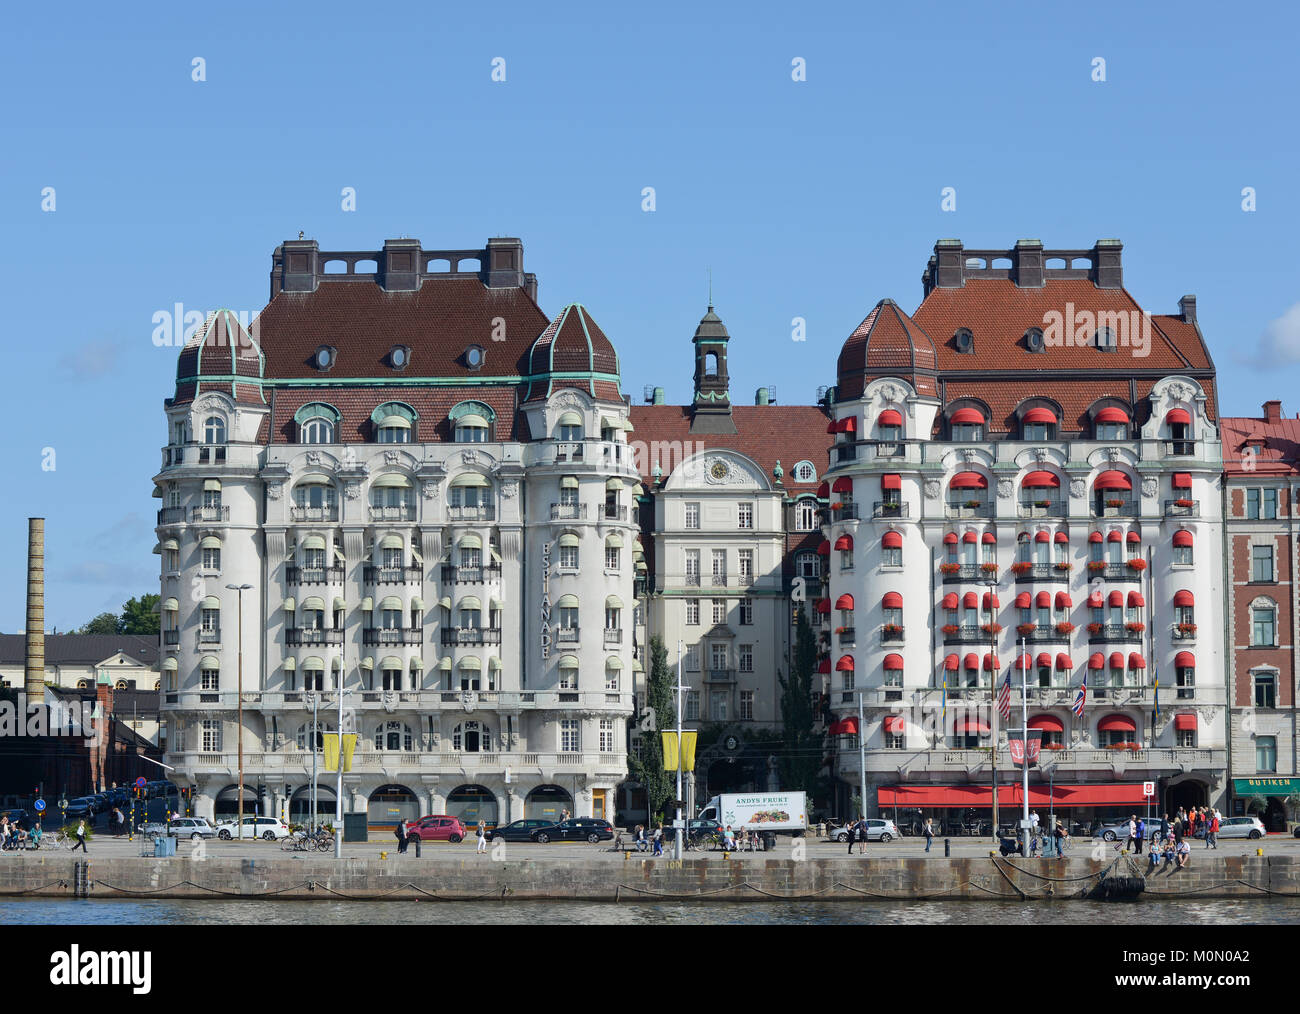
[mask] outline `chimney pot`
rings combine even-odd
[[[1188,294],[1181,297],[1179,301],[1179,308],[1181,314],[1187,323],[1195,323],[1197,319],[1197,311],[1196,307],[1197,299],[1196,295],[1192,294]]]
[[[768,388],[762,387],[757,389],[755,397],[755,406],[764,406],[769,404],[769,393]]]
[[[934,251],[933,285],[937,287],[955,288],[964,286],[964,269],[963,242],[958,239],[941,239],[935,244]]]
[[[1280,421],[1282,417],[1281,400],[1270,400],[1263,403],[1264,417],[1266,421]]]
[[[1035,239],[1019,239],[1012,253],[1013,259],[1015,283],[1017,287],[1040,288],[1045,285],[1045,273],[1043,247],[1041,240]]]
[[[380,272],[381,284],[385,291],[414,291],[420,287],[420,274],[423,267],[421,253],[421,244],[418,239],[386,239],[381,255],[381,268]]]
[[[1098,239],[1094,245],[1093,251],[1093,283],[1100,288],[1123,288],[1122,254],[1123,244],[1119,239]]]

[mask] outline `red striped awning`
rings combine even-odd
[[[1098,608],[1103,607],[1104,603],[1103,598],[1103,594],[1099,589],[1090,594],[1088,601],[1088,606],[1091,608]]]
[[[981,539],[981,543],[988,545],[996,545],[996,537],[990,532],[985,532]]]
[[[1126,537],[1126,542],[1131,545],[1140,545],[1141,541],[1141,535],[1136,531],[1130,531]]]
[[[954,592],[950,592],[945,595],[941,601],[941,608],[948,610],[954,610],[958,608],[958,595]]]
[[[818,664],[818,674],[829,674],[831,671],[831,664],[829,659],[823,659]]]
[[[1109,667],[1113,669],[1123,669],[1125,666],[1125,660],[1122,652],[1115,651],[1110,654],[1109,659]]]
[[[1014,604],[1016,608],[1026,609],[1031,607],[1032,603],[1032,597],[1030,592],[1022,592],[1017,595]]]
[[[831,611],[831,606],[828,599],[819,599],[816,608],[819,614],[828,615]]]
[[[1133,719],[1121,714],[1112,714],[1104,717],[1098,722],[1098,730],[1103,731],[1121,731],[1136,732],[1136,725]]]
[[[1194,543],[1194,538],[1191,532],[1181,529],[1174,533],[1173,540],[1174,547],[1191,547]]]
[[[1094,482],[1094,488],[1101,490],[1123,490],[1128,491],[1132,489],[1132,482],[1130,478],[1120,471],[1114,470],[1108,470],[1102,472]]]
[[[1171,424],[1178,424],[1191,425],[1191,416],[1186,410],[1177,408],[1168,412],[1165,417],[1167,422]]]
[[[1175,658],[1175,668],[1195,668],[1196,664],[1193,653],[1186,651],[1180,651]]]
[[[1044,407],[1035,407],[1026,412],[1022,421],[1028,423],[1056,423],[1057,417],[1051,410]]]
[[[859,731],[858,720],[856,716],[849,716],[841,720],[841,734],[850,735],[857,735]]]
[[[1050,668],[1052,665],[1052,657],[1050,653],[1044,652],[1040,652],[1035,660],[1035,666],[1039,668]]]
[[[829,555],[831,550],[831,545],[829,540],[823,540],[818,547],[817,552],[820,555]]]
[[[1059,610],[1071,608],[1073,605],[1071,596],[1065,592],[1058,592],[1055,598],[1055,607]]]
[[[1095,417],[1095,422],[1121,422],[1126,423],[1130,422],[1130,418],[1127,412],[1120,408],[1111,406],[1101,409]]]
[[[1034,541],[1038,543],[1049,543],[1051,540],[1051,536],[1046,530],[1040,530],[1035,534]]]
[[[1000,601],[995,593],[985,592],[982,597],[982,608],[986,610],[990,608],[1000,608]]]
[[[1099,532],[1094,532],[1089,535],[1088,541],[1091,543],[1099,543],[1103,542],[1103,535]]]
[[[1054,782],[1030,784],[1029,805],[1040,810],[1140,805],[1146,802],[1142,783],[1088,784],[1076,785]],[[916,784],[878,788],[878,804],[882,810],[891,807],[919,808],[928,811],[938,808],[991,808],[992,790],[990,785],[971,784],[955,785],[924,785]],[[1017,812],[1024,806],[1023,785],[1018,782],[998,785],[999,804]]]
[[[901,477],[897,474],[884,474],[881,478],[881,488],[886,491],[897,490],[901,490]]]
[[[892,671],[904,669],[904,661],[901,655],[895,653],[891,653],[885,656],[882,665],[883,669]]]
[[[847,476],[842,476],[835,479],[832,484],[831,489],[833,493],[852,493],[853,489],[853,480]]]
[[[967,407],[956,410],[951,417],[950,422],[954,424],[982,424],[986,421],[984,417],[978,410]]]
[[[956,474],[950,482],[950,488],[959,489],[988,489],[988,481],[983,475],[972,471],[964,471]]]
[[[835,609],[840,610],[847,610],[852,611],[854,608],[854,599],[852,595],[847,593],[840,596],[835,603]]]
[[[1145,669],[1146,665],[1145,658],[1139,653],[1133,652],[1129,654],[1129,669]]]
[[[1187,607],[1194,606],[1194,596],[1190,591],[1184,590],[1180,590],[1175,594],[1173,602],[1174,606],[1185,606]]]
[[[894,591],[886,594],[882,597],[882,608],[891,609],[902,608],[903,602],[902,595]]]
[[[1073,667],[1072,661],[1067,653],[1058,653],[1056,656],[1055,668],[1059,671],[1070,671]]]
[[[878,417],[878,424],[882,426],[897,426],[901,427],[903,424],[903,419],[901,415],[897,410],[888,409],[881,412]]]
[[[997,656],[991,653],[985,653],[983,660],[983,668],[988,671],[992,671],[1000,668],[1000,662]]]
[[[884,731],[889,734],[900,734],[904,732],[905,718],[901,715],[887,715],[884,719]]]
[[[1179,713],[1174,716],[1174,724],[1176,730],[1194,730],[1198,728],[1198,722],[1197,715],[1193,713]]]
[[[817,490],[817,497],[823,499],[829,499],[830,489],[829,482],[823,481],[819,486]]]
[[[1109,605],[1122,607],[1124,604],[1124,596],[1122,592],[1118,590],[1114,590],[1109,593],[1108,600]]]
[[[987,734],[991,731],[988,724],[977,718],[965,718],[955,721],[955,731],[964,733]]]
[[[944,535],[943,540],[944,544],[949,545],[954,545],[960,540],[955,532],[950,532]]]
[[[1064,727],[1062,721],[1054,716],[1046,715],[1038,715],[1029,719],[1028,726],[1031,729],[1037,729],[1056,732],[1064,732]]]
[[[1105,666],[1105,660],[1103,654],[1099,652],[1094,652],[1089,658],[1088,669],[1103,669]]]
[[[896,531],[891,530],[884,533],[882,539],[882,547],[887,549],[896,548],[902,548],[903,540],[901,533]]]
[[[972,652],[973,653],[967,653],[963,661],[963,668],[970,670],[975,670],[979,668],[979,659],[977,654]]]
[[[1127,603],[1128,607],[1135,608],[1145,607],[1145,601],[1143,596],[1140,592],[1134,591],[1130,591],[1127,598]]]
[[[944,669],[947,671],[954,671],[959,670],[960,660],[957,654],[949,654],[944,661]]]
[[[843,655],[837,662],[835,667],[837,671],[846,672],[851,672],[855,671],[855,665],[854,658],[850,655]]]
[[[973,531],[968,531],[963,534],[962,541],[966,544],[976,544],[978,541],[978,535]]]
[[[1025,653],[1018,656],[1014,664],[1014,668],[1018,671],[1023,671],[1027,669],[1032,669],[1033,665],[1032,657],[1029,654]]]
[[[979,608],[979,598],[977,593],[972,591],[967,593],[963,596],[962,603],[965,608]]]
[[[1068,544],[1069,540],[1069,536],[1063,531],[1058,531],[1054,537],[1054,542],[1057,544]]]
[[[1046,487],[1059,488],[1061,480],[1054,474],[1045,470],[1036,470],[1027,474],[1022,482],[1023,487],[1042,488]]]
[[[1050,607],[1052,601],[1050,592],[1044,590],[1037,593],[1035,600],[1036,607]]]
[[[835,551],[853,551],[854,545],[852,536],[846,534],[838,537],[834,544]]]
[[[1123,542],[1124,537],[1122,532],[1117,529],[1113,529],[1108,532],[1107,539],[1108,542]]]

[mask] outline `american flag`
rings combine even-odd
[[[998,700],[998,710],[1000,715],[1004,722],[1008,722],[1010,718],[1011,700],[1011,672],[1008,670],[1006,677],[999,691]]]
[[[1083,713],[1087,698],[1086,679],[1086,674],[1085,674],[1072,706],[1072,711],[1076,718],[1081,718]]]

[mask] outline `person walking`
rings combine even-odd
[[[1139,856],[1142,852],[1146,829],[1144,819],[1138,816],[1135,827],[1135,851]]]
[[[852,822],[848,827],[848,832],[847,836],[848,844],[848,855],[852,856],[855,840],[860,830],[860,817],[858,821]]]
[[[79,847],[83,852],[88,852],[86,845],[86,832],[84,820],[80,820],[75,835],[78,841],[71,851],[76,851]]]
[[[1169,816],[1166,812],[1161,818],[1159,826],[1159,839],[1162,843],[1166,838],[1169,832],[1170,826],[1170,821]]]
[[[395,834],[398,844],[398,854],[405,854],[408,846],[408,829],[406,820],[402,818],[399,822],[395,830]]]
[[[1217,834],[1220,828],[1220,821],[1216,812],[1209,815],[1208,819],[1206,839],[1206,847],[1209,848],[1217,849]]]
[[[1127,853],[1137,837],[1137,827],[1136,814],[1130,816],[1128,827],[1128,836],[1122,848]]]
[[[476,850],[476,854],[485,854],[487,850],[487,839],[485,827],[485,823],[480,819],[476,829],[477,843]]]
[[[926,839],[926,845],[925,852],[929,854],[933,842],[934,834],[933,824],[931,818],[926,818],[923,827],[923,833]]]
[[[126,820],[124,815],[119,806],[114,806],[113,813],[115,828],[115,837],[121,837],[125,831]]]
[[[663,826],[661,821],[656,824],[653,836],[653,856],[663,856]]]

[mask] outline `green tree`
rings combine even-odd
[[[633,716],[641,731],[641,745],[640,756],[629,756],[629,769],[633,778],[644,786],[652,815],[659,813],[674,795],[675,782],[664,769],[664,761],[660,730],[676,723],[670,722],[668,716],[675,715],[672,698],[675,675],[668,664],[667,651],[660,637],[656,636],[650,639],[650,664],[646,682],[646,709],[642,715]]]
[[[106,635],[117,634],[118,617],[111,613],[105,612],[98,615],[74,631],[73,633],[87,635],[91,634]]]
[[[122,634],[155,635],[160,632],[160,615],[155,612],[161,597],[156,594],[145,594],[137,598],[132,598],[124,603],[122,615],[119,620],[116,632]]]
[[[789,678],[778,676],[781,688],[781,709],[783,728],[783,749],[777,757],[782,790],[815,792],[824,754],[824,735],[814,729],[816,717],[813,701],[812,688],[817,656],[816,637],[804,613],[801,609],[798,614],[793,665]]]

